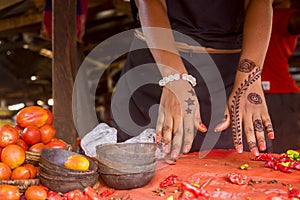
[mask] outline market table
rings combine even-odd
[[[211,150],[213,151],[198,153],[200,152],[183,155],[177,160],[175,164],[169,165],[163,160],[158,161],[157,169],[152,180],[145,187],[129,190],[117,190],[107,199],[120,198],[124,199],[141,200],[166,199],[171,196],[173,196],[175,200],[179,194],[175,192],[176,187],[168,187],[168,188],[164,196],[160,196],[157,192],[153,192],[159,187],[160,182],[170,175],[173,174],[177,175],[181,180],[187,180],[191,181],[196,180],[200,180],[200,184],[206,184],[205,188],[208,192],[210,197],[209,199],[245,199],[249,200],[258,199],[272,199],[272,197],[282,197],[279,199],[288,199],[288,192],[290,188],[296,189],[300,189],[300,170],[293,170],[292,173],[287,173],[264,167],[265,161],[255,161],[249,152],[245,152],[241,154],[236,153],[235,150]],[[233,172],[237,172],[248,175],[251,179],[251,184],[241,185],[234,184],[229,181],[227,175]],[[97,184],[99,191],[104,190],[108,187],[100,180]],[[249,167],[243,170],[239,167],[247,163]]]

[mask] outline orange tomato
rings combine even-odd
[[[20,179],[29,179],[31,175],[30,172],[30,171],[27,167],[23,166],[18,166],[20,167],[15,167],[17,168],[13,169],[11,176],[12,181],[13,180]]]
[[[11,176],[12,171],[11,171],[10,167],[6,164],[2,162],[0,162],[0,180],[9,180]]]
[[[71,157],[70,155],[64,163],[64,165],[67,169],[68,168],[76,170],[88,170],[89,168],[89,164],[90,164],[88,159],[84,156],[80,155],[71,155]]]
[[[33,179],[37,177],[37,169],[33,164],[27,163],[22,165],[27,168],[30,172],[30,179]]]
[[[30,186],[25,192],[25,194],[26,200],[46,200],[47,198],[47,192],[42,186],[34,185],[35,186]]]
[[[0,187],[0,199],[3,200],[19,200],[21,196],[20,192],[18,187],[16,186],[5,184],[1,184]]]
[[[25,150],[20,146],[15,144],[10,144],[2,149],[1,156],[1,160],[2,162],[7,164],[11,169],[13,169],[17,167],[22,165],[24,163],[26,156]]]
[[[34,126],[30,125],[32,126],[27,126],[23,131],[21,135],[21,137],[29,146],[39,143],[41,140],[41,134],[39,128],[36,126]]]

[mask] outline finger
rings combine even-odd
[[[244,121],[244,129],[246,137],[247,142],[249,149],[253,155],[258,156],[259,154],[258,148],[257,147],[256,138],[253,125],[252,122],[252,118],[250,118],[246,117]]]
[[[239,114],[233,114],[231,115],[232,127],[232,132],[233,140],[235,148],[238,153],[242,153],[243,151],[242,134],[242,125],[241,120]]]
[[[162,131],[164,120],[164,109],[160,104],[158,112],[158,116],[156,126],[156,142],[163,142],[162,139]]]
[[[192,119],[190,118],[192,117],[186,117],[184,118],[183,129],[183,137],[184,141],[183,148],[183,153],[187,153],[189,152],[193,142],[194,136],[194,124]]]
[[[172,116],[167,113],[165,113],[165,117],[162,129],[162,136],[165,143],[165,144],[169,144],[170,143],[172,139],[173,125],[173,120]]]
[[[271,121],[269,117],[262,117],[262,120],[267,134],[269,139],[273,139],[271,140],[275,139],[275,136],[273,128]]]
[[[178,130],[177,128],[177,132],[174,132],[174,136],[172,142],[172,147],[171,158],[176,160],[178,157],[179,156],[182,144],[183,134],[183,129],[181,125]]]
[[[218,124],[217,125],[214,130],[214,132],[221,132],[226,129],[230,126],[230,118],[228,107],[226,107],[226,111],[225,112],[223,121]]]
[[[195,128],[201,132],[207,132],[207,126],[206,128],[205,124],[203,124],[200,113],[200,109],[199,107],[195,109],[194,120],[195,118],[194,123]]]
[[[259,117],[254,117],[253,122],[254,129],[256,136],[256,137],[258,144],[259,150],[264,151],[266,150],[266,143],[264,133],[264,127],[262,121]]]

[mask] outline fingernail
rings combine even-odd
[[[214,132],[221,132],[223,123],[219,124],[215,127]]]
[[[165,153],[169,153],[170,151],[170,145],[168,144],[164,146],[164,151]]]
[[[242,153],[243,151],[243,147],[241,145],[237,145],[239,146],[236,146],[236,150],[238,153]]]
[[[178,156],[178,155],[177,151],[173,150],[175,151],[172,151],[171,156],[172,159],[176,159]]]
[[[252,148],[251,151],[253,155],[258,156],[259,154],[259,152],[257,148]]]
[[[201,122],[200,127],[201,131],[206,132],[207,132],[207,127],[202,123]]]
[[[183,150],[184,153],[188,153],[190,149],[190,146],[188,145],[186,145]]]
[[[264,142],[260,142],[259,145],[259,149],[262,151],[266,150],[266,143]]]
[[[274,139],[275,137],[274,138],[274,133],[273,132],[269,132],[268,135],[269,140],[270,139]]]
[[[161,140],[161,136],[159,135],[157,136],[156,137],[156,142],[160,142]]]

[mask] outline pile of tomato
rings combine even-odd
[[[53,115],[50,110],[37,106],[31,106],[21,109],[17,114],[15,126],[5,124],[0,127],[0,180],[20,180],[33,179],[37,178],[39,167],[26,162],[26,152],[30,152],[39,153],[44,148],[56,148],[65,149],[67,145],[63,140],[56,138],[56,130],[53,125]],[[0,200],[20,199],[21,194],[17,186],[5,184],[0,184]],[[44,197],[45,192],[40,187],[36,186],[25,192],[29,193],[28,194],[27,200],[31,199],[36,200],[43,199],[36,196],[31,198],[32,194],[38,194]]]

